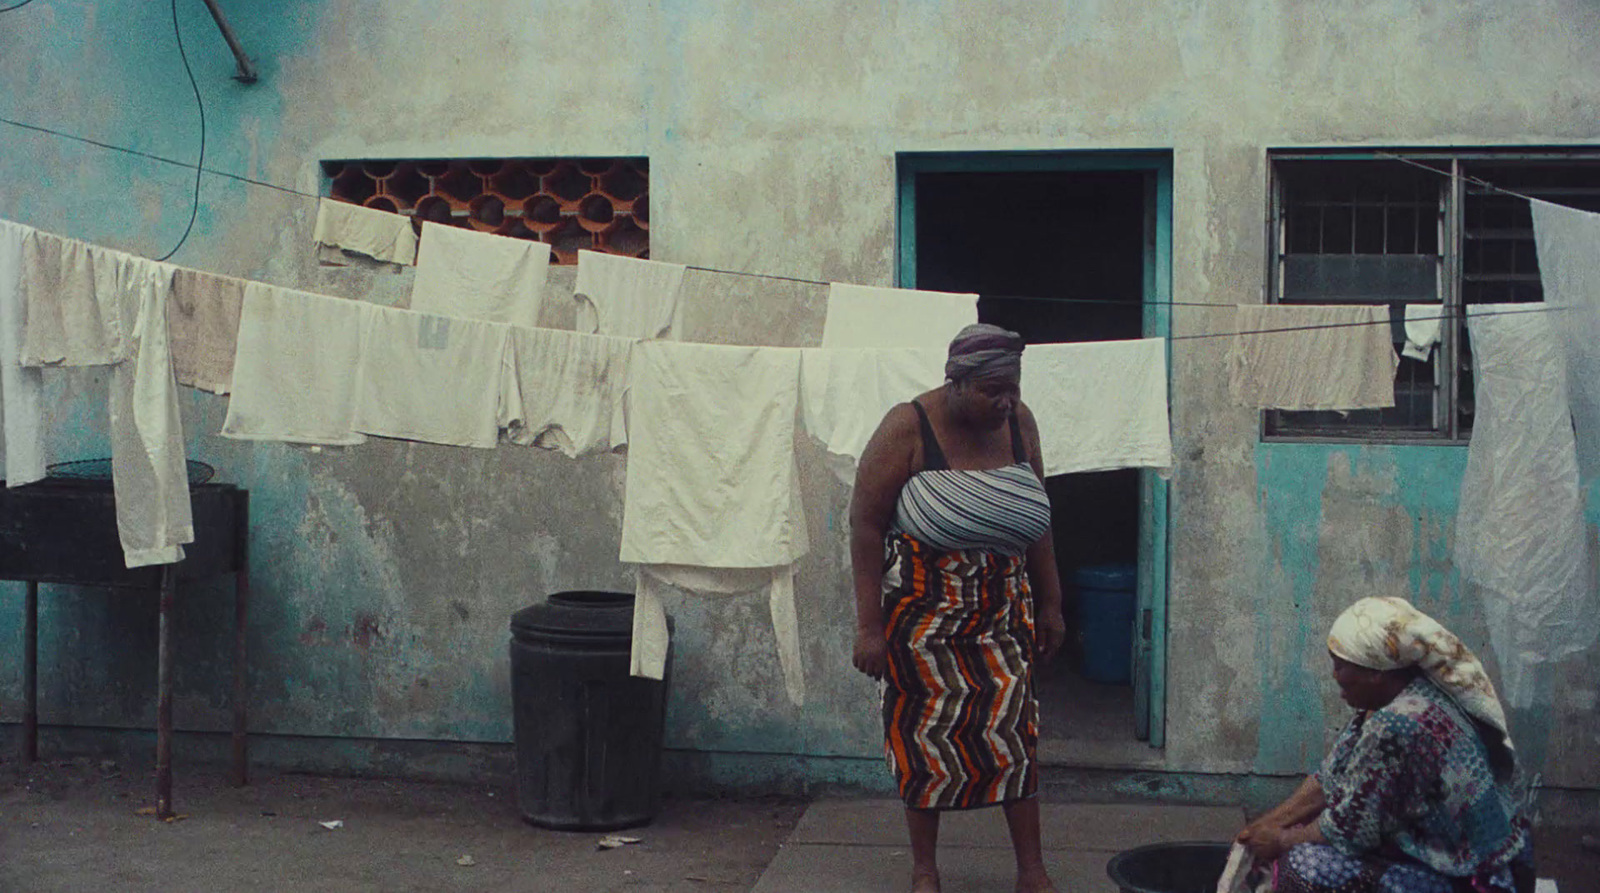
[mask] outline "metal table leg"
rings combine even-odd
[[[26,582],[24,614],[24,670],[23,674],[24,710],[21,749],[21,757],[24,762],[33,762],[38,759],[37,736],[37,629],[38,583],[31,580]]]
[[[247,699],[246,692],[246,625],[249,597],[249,582],[247,569],[241,569],[235,576],[235,630],[232,705],[233,709],[232,754],[232,783],[236,786],[248,785]]]
[[[162,572],[159,605],[157,741],[156,750],[157,818],[170,819],[174,814],[172,807],[172,775],[171,771],[172,719],[171,612],[175,598],[177,565],[164,565]]]

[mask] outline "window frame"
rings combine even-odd
[[[1498,162],[1560,164],[1567,162],[1600,162],[1600,147],[1583,146],[1493,147],[1458,149],[1394,147],[1341,150],[1306,148],[1275,148],[1266,150],[1266,177],[1267,211],[1264,222],[1266,303],[1279,303],[1281,257],[1285,254],[1284,202],[1282,162],[1359,162],[1418,163],[1440,171],[1436,175],[1445,183],[1440,192],[1441,203],[1440,264],[1438,288],[1440,305],[1449,321],[1442,328],[1434,360],[1438,380],[1434,411],[1435,423],[1432,431],[1386,428],[1379,425],[1352,425],[1346,432],[1327,429],[1274,430],[1271,409],[1258,412],[1258,434],[1260,442],[1461,446],[1469,442],[1471,430],[1462,424],[1462,378],[1469,373],[1462,368],[1465,333],[1463,286],[1466,277],[1464,253],[1467,223],[1467,190],[1470,174],[1466,167]]]

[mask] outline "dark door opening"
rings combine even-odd
[[[918,173],[915,180],[915,228],[916,288],[980,294],[979,319],[1018,331],[1031,343],[1134,339],[1142,337],[1151,177],[1146,171],[1081,171],[1069,172]],[[1099,629],[1100,596],[1083,601],[1075,581],[1078,570],[1113,566],[1131,576],[1138,560],[1140,525],[1139,471],[1127,470],[1054,476],[1046,481],[1053,508],[1055,550],[1062,578],[1067,643],[1057,660],[1037,673],[1042,733],[1047,738],[1126,742],[1136,734],[1132,685],[1088,679],[1105,677],[1106,654],[1092,633],[1085,643],[1085,623]]]

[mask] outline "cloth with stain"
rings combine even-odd
[[[22,294],[23,246],[33,229],[7,221],[0,221],[0,411],[3,415],[4,479],[8,487],[20,486],[45,478],[47,466],[44,442],[42,370],[20,365],[26,310]]]
[[[154,262],[118,251],[34,230],[24,241],[22,291],[25,313],[25,328],[20,362],[27,366],[79,366],[112,365],[125,359],[130,352],[123,321],[124,305],[137,302],[124,296],[127,288],[138,280],[137,271]]]
[[[680,293],[686,266],[592,251],[578,251],[579,261],[574,293],[577,304],[577,331],[645,339],[676,339],[680,316]]]
[[[827,452],[826,465],[841,482],[853,485],[859,459],[873,433],[891,408],[943,383],[946,351],[938,347],[924,348],[809,348],[801,350],[801,416],[805,431],[822,442]]]
[[[326,262],[344,264],[339,255],[328,250],[353,252],[377,261],[404,266],[414,265],[417,260],[418,242],[411,218],[395,213],[337,200],[324,198],[319,201],[313,236],[319,251],[319,258]]]
[[[510,344],[511,326],[375,306],[366,314],[355,400],[355,430],[366,434],[448,445],[493,448],[497,443],[507,356]]]
[[[1230,392],[1237,403],[1261,409],[1304,410],[1346,410],[1394,407],[1394,380],[1398,361],[1392,341],[1388,305],[1268,305],[1238,305],[1235,315],[1235,333],[1229,355]]]
[[[537,325],[550,259],[550,245],[541,242],[480,232],[432,222],[424,223],[410,305],[412,311],[451,317],[532,327]]]
[[[558,450],[570,457],[608,452],[626,443],[624,396],[629,378],[630,360],[635,339],[553,329],[511,327],[511,343],[506,358],[500,422],[507,442]]]
[[[220,434],[228,438],[328,445],[349,445],[365,442],[365,436],[354,429],[355,394],[365,316],[375,305],[249,282],[243,296],[229,408]]]
[[[112,369],[109,394],[113,486],[118,529],[126,564],[129,568],[182,561],[184,554],[183,545],[195,540],[187,474],[187,461],[168,337],[167,306],[174,268],[152,262],[137,271],[135,281],[126,284],[138,298],[136,308],[128,308],[131,319],[131,355]]]
[[[1028,345],[1022,356],[1021,396],[1037,421],[1045,475],[1140,467],[1168,471],[1172,465],[1165,338]]]
[[[174,273],[167,311],[173,368],[178,384],[226,395],[230,391],[242,303],[247,281],[189,269],[177,268]]]
[[[960,330],[977,321],[977,295],[866,286],[836,282],[830,284],[821,346],[825,348],[945,348]]]

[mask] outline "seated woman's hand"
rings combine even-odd
[[[1235,837],[1236,841],[1244,845],[1258,862],[1269,862],[1277,859],[1298,841],[1293,839],[1289,829],[1271,824],[1258,823],[1247,826]]]

